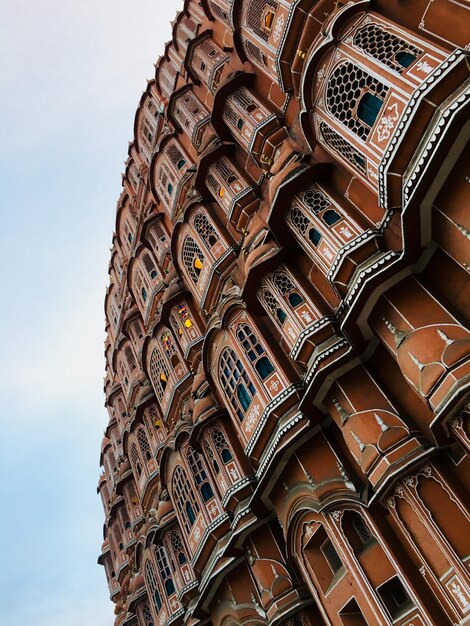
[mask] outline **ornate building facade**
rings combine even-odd
[[[166,626],[180,624],[312,626],[440,626],[467,623],[470,614],[468,510],[465,503],[469,475],[470,297],[469,154],[469,5],[467,0],[186,0],[173,25],[173,34],[139,103],[117,210],[105,305],[107,325],[105,394],[109,420],[101,450],[102,471],[98,487],[105,510],[104,540],[99,562],[104,566],[118,626]]]

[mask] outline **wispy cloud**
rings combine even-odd
[[[0,459],[0,533],[5,537],[0,574],[2,594],[2,622],[11,626],[112,626],[112,604],[108,601],[104,572],[95,564],[101,541],[103,514],[96,493],[100,436],[107,420],[102,394],[104,321],[103,300],[107,277],[107,258],[114,222],[115,203],[120,192],[120,173],[132,134],[135,109],[158,56],[170,36],[169,21],[183,0],[41,0],[17,0],[3,5],[0,36],[2,142],[0,146],[0,169],[2,178],[0,252],[0,353],[0,422],[3,444]]]

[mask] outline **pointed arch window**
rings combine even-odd
[[[393,70],[400,73],[407,68],[421,55],[423,51],[410,43],[378,25],[372,23],[359,28],[355,34],[353,40],[353,44],[362,50],[367,54]]]
[[[137,431],[137,440],[139,444],[142,455],[147,461],[151,461],[152,455],[151,448],[148,440],[147,435],[143,427],[140,427]]]
[[[150,605],[146,602],[143,606],[141,610],[141,612],[144,623],[145,626],[154,626],[153,617],[151,612]]]
[[[161,595],[159,590],[156,575],[152,563],[148,559],[145,568],[145,575],[147,586],[149,594],[152,600],[157,613],[161,610],[162,606],[162,600]]]
[[[274,368],[264,349],[251,328],[248,324],[240,324],[237,330],[237,337],[245,353],[262,381],[264,381],[274,370]]]
[[[352,516],[352,525],[356,533],[364,546],[368,545],[375,540],[370,530],[363,517],[358,513],[354,512]]]
[[[131,461],[134,471],[139,479],[142,475],[142,465],[139,454],[136,447],[135,443],[132,443],[131,447],[130,456]]]
[[[201,456],[191,446],[187,452],[187,457],[196,485],[198,488],[205,503],[206,502],[213,498],[214,494],[206,473]]]
[[[274,17],[279,5],[275,0],[251,0],[246,13],[246,26],[259,37],[264,41],[267,42],[272,28]]]
[[[239,420],[242,422],[256,392],[255,387],[245,370],[241,361],[237,356],[233,349],[227,347],[222,353],[219,362],[219,379],[226,396],[230,401],[232,407]]]
[[[171,531],[170,537],[171,545],[177,560],[180,565],[187,563],[187,559],[185,551],[180,534],[176,531]]]
[[[161,580],[166,594],[168,598],[176,592],[175,588],[167,558],[164,549],[162,545],[155,546],[155,552],[156,560]]]
[[[329,112],[345,126],[363,140],[367,140],[374,122],[381,109],[389,88],[364,70],[351,62],[344,62],[337,66],[329,77],[326,90],[326,105]]]
[[[186,305],[184,304],[179,304],[177,307],[177,311],[180,318],[184,326],[189,329],[193,326],[193,325],[189,311]]]
[[[180,363],[174,343],[170,333],[166,331],[160,335],[160,340],[166,356],[172,365],[174,370]]]
[[[152,353],[150,361],[150,373],[158,399],[161,401],[165,392],[168,382],[169,372],[166,364],[158,348],[155,348]]]
[[[194,225],[196,232],[200,235],[202,239],[209,249],[213,247],[217,242],[219,238],[214,228],[208,219],[206,215],[202,213],[198,213],[194,219]]]
[[[195,521],[200,509],[189,482],[185,471],[181,466],[177,466],[173,476],[173,492],[175,500],[175,504],[187,533],[189,533]]]
[[[197,285],[204,262],[204,255],[199,247],[192,237],[188,236],[184,241],[183,250],[183,261],[189,275],[195,285]]]
[[[211,436],[212,440],[217,451],[224,464],[229,463],[233,458],[233,456],[224,434],[219,427],[212,428]]]

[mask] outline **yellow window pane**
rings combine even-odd
[[[202,269],[202,263],[199,258],[195,258],[194,263],[194,267],[199,270]]]
[[[185,320],[184,324],[186,328],[191,328],[193,324],[192,323],[191,318],[190,320],[189,318]]]
[[[265,15],[264,20],[264,24],[266,29],[271,30],[274,17],[274,12],[268,11]]]

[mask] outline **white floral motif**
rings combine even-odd
[[[292,327],[289,327],[287,330],[288,335],[290,336],[292,340],[295,340],[296,338],[295,332],[293,331]]]
[[[234,480],[238,480],[239,478],[239,474],[238,470],[234,467],[232,467],[231,469],[230,467],[229,473],[232,479]]]
[[[199,540],[201,533],[199,526],[196,526],[194,533],[194,538],[197,542]]]
[[[342,235],[346,238],[348,238],[352,237],[353,233],[351,231],[348,227],[342,226],[339,230],[340,234]]]
[[[317,73],[317,85],[322,80],[325,75],[325,67],[323,66]]]
[[[281,14],[278,18],[274,27],[273,40],[276,44],[277,43],[281,36],[284,27],[285,21],[285,15]]]
[[[458,584],[455,580],[451,582],[450,588],[452,592],[458,599],[463,609],[467,609],[467,608],[470,604],[463,590],[461,586],[462,585]]]
[[[306,528],[304,534],[306,538],[309,538],[313,533],[313,529],[311,524],[308,524]]]
[[[209,266],[206,264],[201,273],[200,280],[201,284],[205,284],[205,283],[207,280],[209,272]]]
[[[414,476],[409,476],[404,479],[405,484],[410,487],[414,487],[416,485],[417,481],[416,477]]]
[[[259,404],[255,404],[250,412],[250,413],[246,419],[246,423],[245,426],[247,431],[251,433],[259,417],[260,413],[260,409]]]
[[[313,319],[308,311],[302,311],[301,316],[306,323],[309,323],[313,321]]]
[[[397,102],[392,105],[386,108],[386,114],[381,118],[379,126],[377,128],[378,139],[380,142],[389,138],[397,120],[398,120],[399,114]]]
[[[323,253],[327,259],[331,261],[333,258],[333,253],[328,248],[324,247],[323,246],[322,251]]]
[[[216,515],[218,511],[216,506],[212,503],[208,510],[211,516],[215,516]]]
[[[272,380],[272,381],[269,387],[270,391],[277,392],[279,387],[281,384],[282,383],[278,380]]]
[[[336,510],[332,512],[331,515],[335,521],[337,521],[341,518],[342,514],[342,512],[338,510]]]
[[[434,68],[427,61],[423,60],[418,62],[417,67],[419,70],[426,74],[430,74],[431,72]]]

